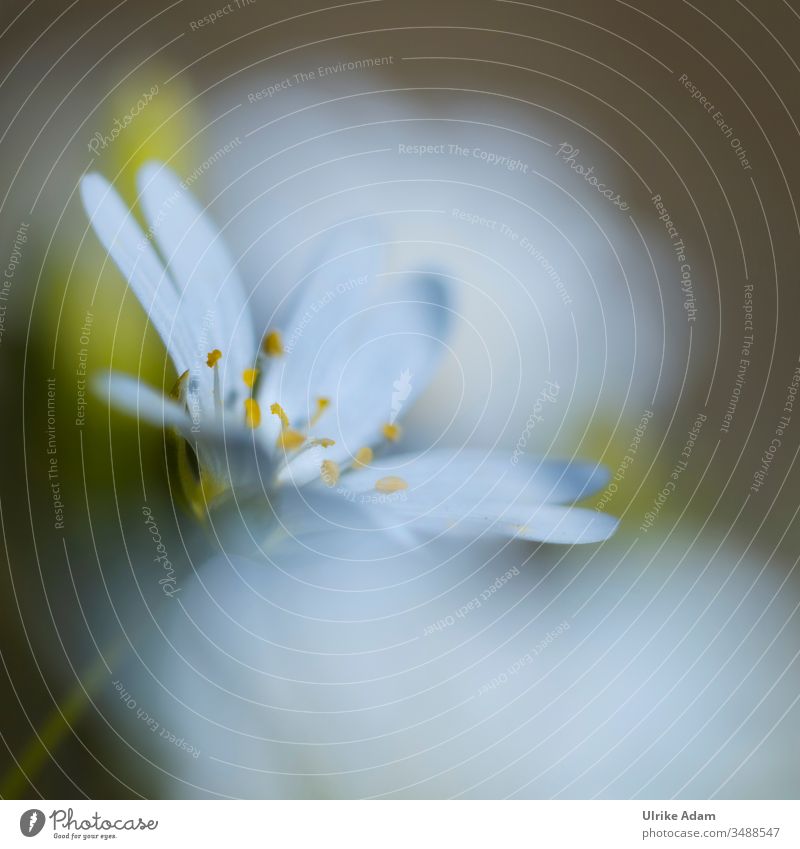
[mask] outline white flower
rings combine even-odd
[[[407,410],[435,373],[453,315],[442,281],[434,274],[413,273],[378,281],[380,243],[366,244],[352,251],[335,250],[301,283],[294,307],[283,326],[256,328],[245,291],[216,229],[176,176],[160,163],[149,163],[137,174],[141,205],[154,246],[110,184],[96,173],[83,178],[80,191],[94,230],[138,298],[165,345],[179,377],[169,397],[131,377],[112,372],[103,387],[113,406],[176,431],[184,441],[179,465],[184,480],[204,510],[225,500],[224,495],[263,497],[280,522],[298,533],[298,505],[319,522],[349,523],[364,514],[370,528],[408,527],[434,534],[446,532],[477,536],[489,532],[531,540],[561,543],[594,542],[606,539],[616,528],[615,518],[567,505],[606,485],[606,471],[594,463],[529,460],[513,466],[508,455],[471,449],[384,454],[401,436],[401,427],[387,417],[386,403],[397,374],[413,374],[414,380],[403,385],[403,410]]]

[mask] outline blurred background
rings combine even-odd
[[[241,0],[226,4],[5,1],[1,13],[0,387],[3,400],[0,505],[3,538],[0,796],[18,798],[254,796],[796,798],[800,791],[798,454],[800,434],[797,266],[800,220],[797,210],[800,10],[793,2],[569,2],[367,0],[338,4]],[[608,488],[585,503],[622,518],[618,535],[603,545],[566,547],[443,541],[415,552],[379,550],[369,571],[356,563],[357,539],[326,555],[290,546],[270,565],[231,558],[181,501],[164,433],[111,412],[87,387],[90,375],[111,365],[169,390],[176,377],[143,311],[90,229],[76,192],[82,174],[99,171],[135,206],[135,171],[150,158],[168,162],[217,223],[246,283],[259,334],[270,326],[312,261],[308,244],[334,224],[357,240],[361,220],[378,220],[393,244],[387,273],[434,267],[444,274],[459,315],[448,358],[406,421],[406,447],[482,445],[503,452],[601,460],[613,474]],[[163,594],[141,505],[151,508],[182,590],[179,603]],[[500,581],[488,600],[466,616],[455,613]]]

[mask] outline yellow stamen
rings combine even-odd
[[[222,353],[219,349],[215,349],[208,353],[207,358],[207,366],[212,369],[216,364],[222,357]]]
[[[321,477],[323,481],[327,486],[332,487],[336,485],[339,479],[340,473],[340,469],[337,463],[331,460],[324,460],[321,465]]]
[[[187,368],[177,379],[169,395],[174,399],[182,401],[185,393],[185,385],[189,375],[189,371]]]
[[[250,369],[245,369],[242,374],[243,381],[248,388],[252,389],[254,386],[259,374],[259,370],[254,368]]]
[[[276,330],[272,330],[267,333],[263,342],[263,351],[269,356],[282,356],[285,352],[282,339],[280,332]]]
[[[373,452],[371,448],[366,446],[359,449],[354,457],[353,466],[356,468],[360,468],[368,466],[373,461]]]
[[[295,450],[301,446],[306,441],[306,436],[298,431],[286,427],[280,434],[276,441],[277,447],[287,451]]]
[[[247,426],[254,429],[260,425],[261,419],[261,413],[259,403],[254,399],[248,398],[244,400],[245,410],[245,418]]]
[[[388,476],[378,480],[375,485],[375,489],[381,492],[387,493],[391,493],[407,489],[409,484],[402,478],[397,476]]]
[[[281,405],[276,402],[270,405],[270,412],[274,415],[279,417],[284,428],[290,428],[290,422],[286,414]]]
[[[319,397],[316,402],[317,406],[316,412],[313,415],[310,420],[310,425],[314,426],[324,412],[330,405],[330,399],[323,397]]]
[[[329,438],[319,438],[311,441],[310,445],[315,445],[319,446],[323,448],[327,448],[335,445],[335,441]]]
[[[398,425],[391,423],[386,423],[383,427],[383,433],[386,439],[392,442],[396,442],[400,438],[401,430]]]

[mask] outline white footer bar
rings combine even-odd
[[[467,849],[497,846],[503,849],[625,847],[735,847],[739,849],[800,847],[800,803],[793,801],[693,801],[689,802],[639,801],[343,801],[57,801],[0,801],[0,846],[23,846],[103,843],[118,846],[185,847],[215,845],[230,847],[346,847],[350,849],[425,849],[429,847]]]

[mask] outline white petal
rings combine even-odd
[[[343,234],[338,228],[328,236],[306,275],[298,283],[286,318],[280,323],[286,353],[273,361],[272,366],[262,383],[260,396],[266,406],[278,400],[295,426],[309,419],[315,408],[316,398],[329,392],[329,356],[319,357],[321,348],[332,343],[345,349],[347,337],[351,338],[363,308],[370,298],[369,294],[378,284],[377,274],[384,268],[385,247],[373,228],[368,226],[356,233],[347,229]]]
[[[414,514],[414,501],[411,496],[408,501],[389,505],[400,514],[409,517],[409,527],[429,533],[454,533],[475,537],[486,533],[554,544],[584,544],[602,542],[614,534],[619,523],[616,518],[600,512],[582,508],[553,505],[517,504],[510,508],[501,502],[486,502],[468,514],[451,507],[437,507],[420,514]]]
[[[105,398],[111,406],[134,417],[161,427],[172,427],[182,433],[190,431],[192,422],[184,407],[150,386],[129,375],[116,372],[104,372],[94,376],[94,389],[99,396]]]
[[[341,460],[365,444],[379,440],[382,425],[405,412],[428,383],[439,362],[449,325],[446,294],[441,280],[429,274],[377,275],[386,270],[380,236],[367,233],[356,248],[338,245],[338,253],[317,268],[284,329],[285,353],[262,384],[263,405],[279,400],[294,426],[300,426],[313,415],[318,397],[330,398],[332,404],[315,429],[315,435],[332,437],[337,443],[330,456]]]
[[[227,419],[206,421],[201,416],[194,422],[184,407],[150,386],[129,375],[113,372],[99,373],[94,380],[94,390],[115,408],[136,418],[163,428],[174,428],[194,449],[201,464],[218,480],[229,481],[236,488],[261,487],[269,485],[274,473],[274,464],[271,458],[263,449],[262,443],[254,431],[249,429],[229,415]]]
[[[618,519],[603,513],[585,508],[520,501],[513,504],[498,500],[486,499],[479,504],[461,504],[458,498],[435,504],[406,490],[391,493],[373,492],[352,494],[341,485],[330,492],[329,501],[346,498],[352,502],[353,511],[344,527],[354,530],[403,531],[417,532],[425,536],[456,535],[476,538],[489,535],[560,544],[595,543],[609,538],[618,527]],[[323,507],[316,511],[327,520],[332,511]],[[315,487],[312,491],[318,496],[323,495],[322,490]]]
[[[442,281],[432,273],[388,277],[384,284],[380,299],[365,312],[360,335],[345,353],[331,351],[329,362],[331,368],[330,383],[333,387],[332,428],[327,420],[320,420],[320,432],[336,440],[332,456],[342,460],[354,455],[364,445],[374,444],[382,439],[382,429],[385,423],[399,421],[408,412],[421,392],[427,387],[440,364],[451,325],[447,293]]]
[[[129,284],[164,343],[179,374],[191,366],[193,354],[190,330],[174,320],[178,314],[178,299],[174,284],[139,225],[114,188],[99,174],[88,174],[81,182],[80,191],[84,206],[97,236]]]
[[[350,491],[361,492],[373,490],[376,479],[392,475],[401,477],[409,484],[409,489],[432,504],[456,497],[464,507],[486,498],[513,503],[519,498],[529,502],[571,502],[585,498],[607,485],[609,474],[606,468],[590,461],[571,461],[525,458],[514,464],[512,454],[473,448],[458,451],[434,450],[419,454],[399,454],[374,460],[368,468],[349,471],[342,482]]]
[[[176,174],[161,163],[149,162],[138,171],[137,180],[143,210],[151,230],[180,292],[180,318],[204,329],[200,357],[216,347],[224,353],[220,366],[224,387],[229,386],[235,402],[245,397],[245,388],[241,379],[242,370],[253,366],[257,350],[250,314],[243,287],[218,230]]]
[[[547,502],[573,501],[587,496],[608,482],[607,472],[595,464],[585,462],[525,461],[515,465],[509,456],[472,449],[456,453],[435,451],[420,455],[399,455],[374,461],[367,469],[354,470],[343,476],[334,494],[360,505],[368,505],[382,515],[386,528],[401,524],[427,533],[454,532],[475,536],[489,533],[555,543],[597,542],[611,536],[617,525],[617,519],[591,510],[558,506]],[[383,492],[378,482],[391,477],[400,478],[405,486],[393,492]]]

